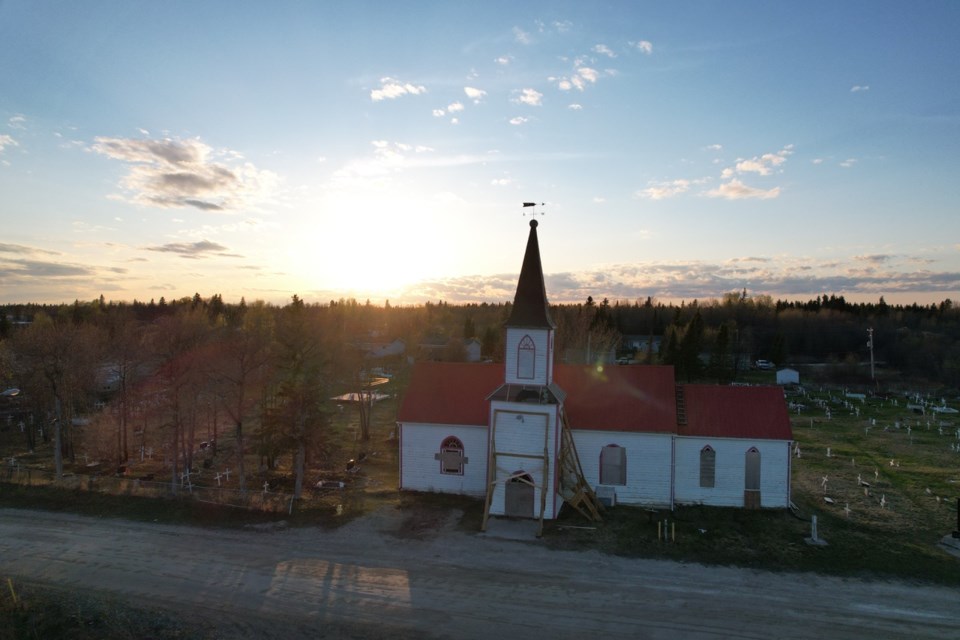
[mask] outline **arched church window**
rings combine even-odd
[[[700,450],[700,487],[705,487],[710,488],[715,487],[715,471],[716,453],[708,444]]]
[[[521,379],[533,379],[535,376],[535,369],[536,347],[535,343],[529,335],[525,335],[518,345],[517,366],[517,377]]]
[[[440,472],[443,474],[458,475],[463,475],[465,460],[463,442],[455,437],[451,436],[443,440],[440,451],[437,457],[440,461]]]
[[[745,491],[759,491],[761,487],[761,455],[759,451],[756,447],[752,447],[746,452],[745,461]]]
[[[600,460],[600,484],[605,485],[626,485],[626,449],[616,444],[606,445],[601,451]]]

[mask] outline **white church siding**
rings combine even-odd
[[[400,490],[407,490],[461,494],[482,497],[486,494],[488,431],[485,426],[443,425],[410,423],[402,423],[399,430],[402,455],[400,474]],[[463,444],[464,457],[468,460],[463,466],[463,475],[441,473],[440,461],[436,458],[444,440],[451,436],[458,438]]]
[[[592,488],[600,485],[600,460],[601,452],[605,446],[613,444],[626,448],[626,485],[604,485],[614,487],[617,502],[629,505],[669,506],[671,499],[670,472],[672,434],[635,433],[615,431],[571,430],[586,481]]]
[[[789,480],[790,460],[790,443],[780,440],[692,437],[677,436],[675,447],[675,503],[680,504],[703,504],[713,506],[742,507],[744,503],[746,453],[753,446],[760,452],[760,481],[761,507],[766,508],[782,508],[788,506],[790,498]],[[701,452],[705,446],[709,446],[715,451],[715,466],[714,487],[700,487],[700,468]]]
[[[545,445],[548,452],[546,499],[544,518],[551,519],[555,517],[558,504],[556,498],[556,478],[557,424],[555,407],[548,405],[533,405],[519,409],[517,403],[493,402],[491,423],[495,425],[492,436],[496,454],[496,480],[490,505],[490,515],[505,515],[505,487],[504,480],[520,470],[530,475],[536,487],[534,493],[534,517],[539,516],[544,482],[544,466],[543,457]]]

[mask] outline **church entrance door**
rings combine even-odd
[[[504,515],[514,517],[534,518],[534,487],[533,480],[528,473],[511,478],[505,485],[505,496]]]

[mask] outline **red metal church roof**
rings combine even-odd
[[[676,433],[683,436],[728,437],[792,440],[792,431],[782,390],[778,387],[746,387],[707,385],[682,385],[683,406],[682,423],[678,424],[677,399],[673,368],[668,366],[611,366],[607,367],[556,365],[555,381],[567,394],[564,404],[571,428],[578,430],[603,430],[650,433]],[[488,426],[490,405],[487,399],[504,382],[504,366],[500,364],[421,362],[414,367],[410,382],[398,413],[398,422]]]
[[[792,430],[783,391],[780,387],[766,386],[722,386],[689,384],[682,387],[685,407],[686,424],[679,425],[677,434],[693,436],[752,438],[792,440]]]
[[[397,421],[435,424],[472,425],[487,426],[489,419],[489,402],[485,399],[504,382],[505,375],[504,366],[500,364],[425,362],[415,364],[407,390],[398,413]]]
[[[673,433],[676,428],[676,410],[674,372],[673,366],[588,366],[556,365],[554,377],[558,385],[567,392],[565,405],[571,428],[579,430],[599,430]]]

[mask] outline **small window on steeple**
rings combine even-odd
[[[528,335],[525,335],[518,345],[517,366],[517,377],[521,379],[533,379],[535,376],[535,368],[536,346],[532,338]]]

